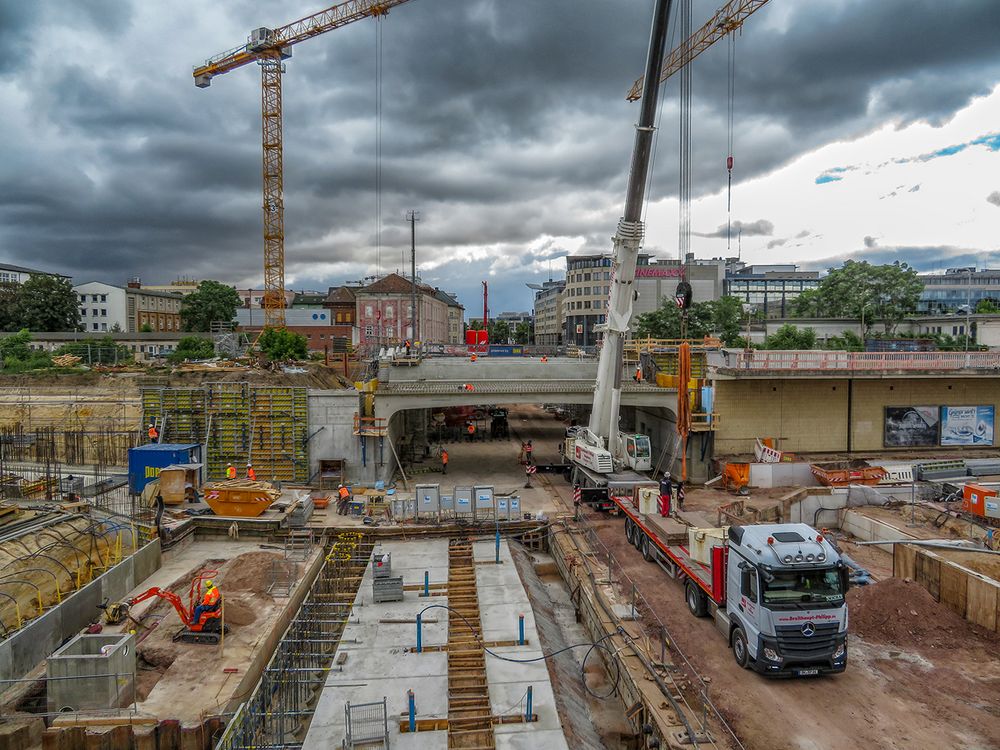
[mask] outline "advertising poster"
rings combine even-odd
[[[935,406],[885,406],[884,447],[930,447],[939,445],[939,407]]]
[[[994,406],[941,406],[941,446],[992,446],[994,442]]]

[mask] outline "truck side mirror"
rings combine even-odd
[[[844,565],[839,571],[840,576],[841,580],[842,591],[845,596],[850,587],[850,570]]]

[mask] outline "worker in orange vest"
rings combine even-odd
[[[211,579],[206,582],[206,589],[201,604],[196,606],[192,615],[192,624],[197,624],[201,618],[203,614],[218,610],[221,602],[221,594]]]
[[[634,381],[638,383],[642,381],[642,373],[641,366],[637,366],[636,371],[633,377]]]
[[[473,362],[477,361],[477,356],[474,352],[469,359]]]
[[[544,355],[541,358],[541,362],[545,363],[548,361],[548,357]]]
[[[235,468],[232,463],[228,463],[226,470],[226,480],[232,480],[236,479],[237,474]]]
[[[247,479],[252,481],[256,481],[256,474],[254,469],[251,463],[247,463],[246,475]]]
[[[338,487],[338,515],[346,515],[348,511],[348,506],[351,494],[349,489],[341,484]]]
[[[158,441],[159,437],[159,433],[154,423],[151,422],[148,427],[147,434],[150,441],[154,443]]]
[[[475,440],[475,435],[476,429],[474,423],[469,422],[467,426],[467,441],[471,443]]]
[[[442,448],[441,453],[442,474],[446,476],[448,465],[449,457],[447,451]]]

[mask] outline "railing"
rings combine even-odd
[[[363,417],[355,412],[354,417],[353,435],[358,436],[384,436],[387,432],[387,419],[380,417]]]
[[[634,352],[675,351],[680,344],[688,343],[693,351],[722,348],[722,341],[715,337],[707,336],[701,339],[661,339],[649,337],[629,339],[625,344],[625,353]]]
[[[572,393],[592,393],[595,386],[593,379],[527,380],[508,379],[506,380],[475,380],[469,381],[445,380],[386,383],[379,382],[378,393],[402,395],[446,394],[470,392],[487,394]],[[645,382],[639,383],[625,381],[622,385],[623,392],[675,392],[676,389],[661,388],[652,383]]]
[[[800,370],[807,371],[882,371],[901,370],[924,371],[973,369],[1000,370],[1000,351],[954,352],[878,352],[754,350],[735,353],[724,352],[721,366],[717,360],[712,364],[730,370],[773,371]]]

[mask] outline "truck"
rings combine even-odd
[[[684,585],[687,608],[696,617],[711,617],[726,640],[738,665],[767,676],[788,677],[841,673],[846,669],[848,612],[845,598],[851,571],[829,540],[804,523],[759,524],[722,527],[697,527],[686,521],[682,512],[661,517],[651,492],[637,489],[631,497],[614,496],[613,501],[625,518],[624,531],[626,538],[647,561],[657,563],[670,577]]]

